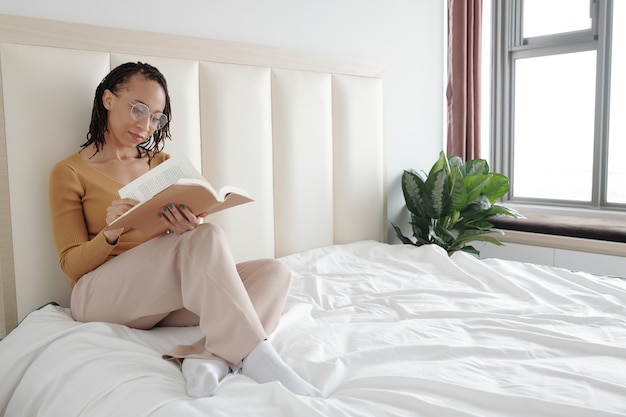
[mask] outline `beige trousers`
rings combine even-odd
[[[181,359],[187,357],[222,358],[234,369],[238,368],[242,359],[277,327],[290,284],[291,272],[282,262],[272,259],[265,259],[235,264],[230,251],[227,237],[222,228],[206,222],[192,231],[179,235],[170,233],[148,241],[106,262],[96,269],[84,275],[74,287],[71,298],[71,309],[73,317],[80,322],[99,321],[121,324],[140,329],[149,329],[157,325],[170,326],[198,325],[204,337],[192,345],[180,345],[165,353],[163,357]]]

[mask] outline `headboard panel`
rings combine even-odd
[[[275,163],[274,182],[276,189],[275,199],[276,227],[276,242],[278,253],[287,252],[291,247],[296,252],[301,250],[309,241],[315,246],[320,246],[332,239],[333,233],[332,213],[333,207],[332,182],[332,137],[331,74],[296,71],[286,71],[274,70],[272,76],[274,163]]]
[[[272,140],[270,68],[244,65],[202,62],[200,66],[202,123],[202,151],[203,171],[206,177],[217,184],[229,184],[243,187],[255,197],[254,205],[240,208],[241,213],[231,212],[216,213],[210,220],[220,224],[228,231],[237,259],[274,256],[274,220]]]
[[[55,162],[77,150],[85,139],[95,87],[111,68],[126,61],[146,61],[158,67],[167,78],[173,105],[172,142],[165,145],[167,153],[187,155],[216,186],[230,184],[246,188],[257,201],[209,217],[228,231],[236,260],[281,256],[316,247],[365,239],[385,240],[386,230],[382,117],[382,89],[381,66],[366,60],[332,58],[270,48],[0,15],[0,53],[1,99],[0,164],[0,186],[4,199],[0,206],[1,319],[2,331],[10,330],[25,314],[50,300],[69,305],[69,281],[59,269],[51,235],[47,199],[48,173]]]

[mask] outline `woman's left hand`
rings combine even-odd
[[[172,203],[163,208],[159,214],[159,217],[163,223],[167,225],[169,231],[179,234],[181,234],[194,229],[202,223],[202,216],[195,216],[185,205],[176,205]]]

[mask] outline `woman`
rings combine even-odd
[[[291,279],[290,271],[280,262],[270,259],[234,264],[223,229],[209,223],[202,223],[200,218],[174,200],[156,214],[171,232],[150,240],[137,230],[104,230],[105,226],[136,204],[134,200],[118,198],[118,189],[168,158],[162,151],[165,139],[169,138],[170,100],[165,78],[154,66],[139,62],[123,64],[112,70],[97,87],[87,140],[78,152],[56,164],[50,174],[49,196],[53,233],[61,267],[72,280],[71,310],[74,318],[82,322],[101,321],[121,324],[140,329],[149,329],[155,326],[181,326],[198,325],[205,337],[190,346],[176,346],[163,357],[180,361],[189,395],[196,397],[212,395],[229,370],[238,371],[261,383],[278,381],[295,394],[321,396],[320,392],[301,378],[285,364],[266,337],[277,327]]]

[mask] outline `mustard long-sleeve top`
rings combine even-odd
[[[124,185],[87,163],[77,152],[56,164],[52,169],[49,180],[49,203],[53,236],[61,268],[72,281],[72,288],[84,274],[93,270],[111,258],[146,241],[150,238],[141,232],[133,229],[124,232],[116,244],[111,245],[107,242],[103,232],[106,225],[106,210],[113,200],[119,199],[118,190]],[[162,152],[155,155],[150,164],[150,170],[170,157]]]

